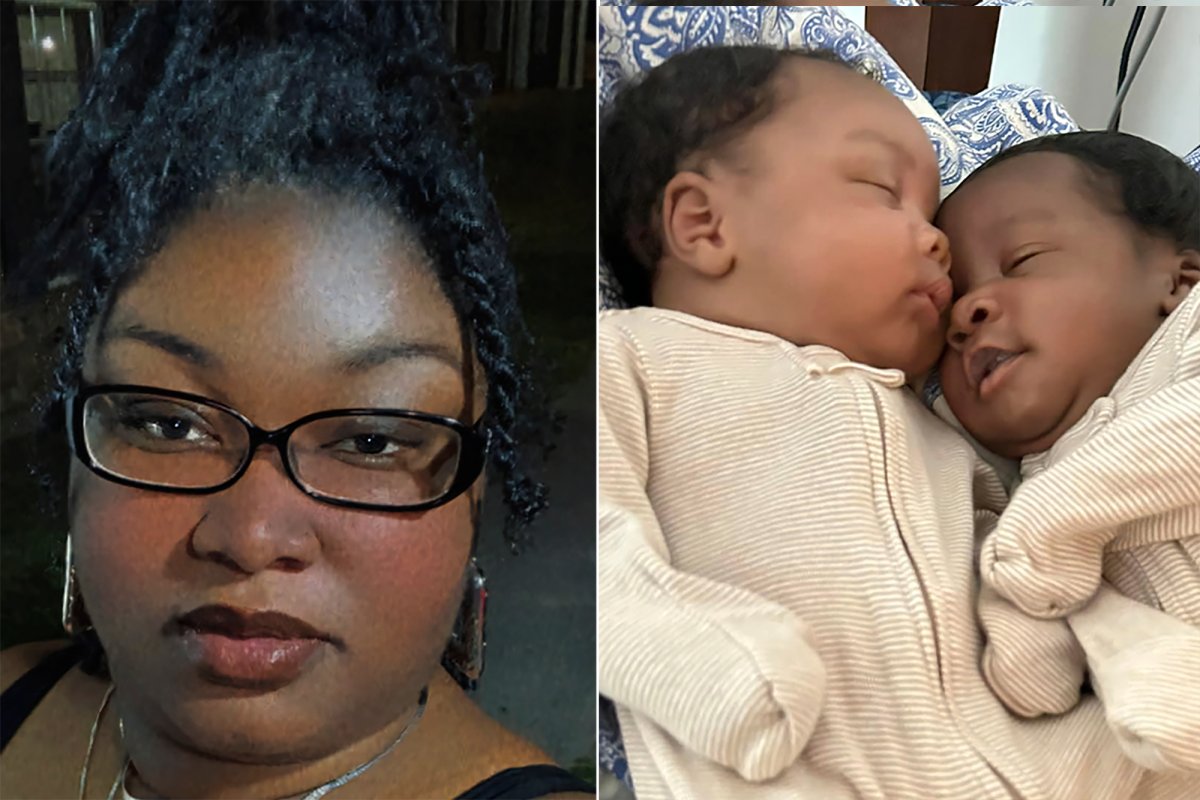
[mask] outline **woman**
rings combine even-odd
[[[24,646],[4,652],[4,751],[4,794],[14,797],[546,797],[587,790],[533,746],[491,721],[469,701],[439,661],[465,683],[478,676],[480,584],[472,560],[487,458],[502,472],[510,538],[544,506],[541,487],[524,473],[514,432],[528,395],[512,352],[524,337],[504,236],[469,133],[471,76],[448,60],[434,4],[301,4],[154,3],[141,7],[99,64],[95,82],[53,146],[51,182],[63,208],[39,248],[47,262],[79,266],[84,284],[73,310],[48,420],[70,431],[69,519],[64,623],[77,643]]]

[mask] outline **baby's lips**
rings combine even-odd
[[[927,291],[930,297],[940,312],[945,312],[951,306],[953,299],[953,285],[949,277],[943,277],[931,284]]]
[[[941,276],[916,290],[915,293],[927,296],[937,309],[939,313],[945,313],[952,303],[953,297],[953,284],[947,276]]]

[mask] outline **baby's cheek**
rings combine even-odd
[[[938,375],[943,395],[957,419],[966,426],[974,411],[974,398],[967,385],[966,377],[963,370],[961,353],[948,347],[943,354],[938,366]]]

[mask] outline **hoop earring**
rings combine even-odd
[[[483,672],[486,645],[485,618],[487,598],[486,579],[476,560],[473,556],[467,566],[465,593],[448,642],[442,658],[442,665],[465,691],[474,691]]]
[[[66,538],[64,569],[65,574],[62,607],[62,625],[67,634],[72,637],[91,629],[92,625],[83,604],[83,600],[79,590],[73,561],[72,538],[69,531]]]

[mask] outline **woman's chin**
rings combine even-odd
[[[281,765],[318,759],[336,751],[341,743],[335,741],[331,726],[317,715],[297,709],[278,707],[266,709],[259,707],[239,708],[234,704],[206,701],[198,703],[182,699],[171,710],[167,736],[183,748],[208,758],[228,762],[262,765]]]
[[[319,699],[327,694],[304,678],[278,690],[251,692],[213,684],[193,674],[170,677],[164,670],[155,680],[132,678],[126,681],[117,673],[117,686],[141,686],[141,697],[121,697],[121,707],[142,716],[145,724],[183,749],[218,760],[258,764],[284,764],[323,756],[338,749],[336,718],[337,708],[326,708]]]

